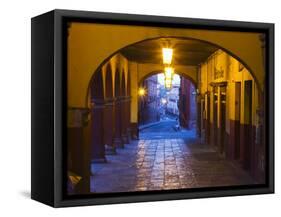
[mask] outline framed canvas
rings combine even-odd
[[[274,24],[262,23],[196,19],[62,10],[55,10],[45,14],[32,18],[32,185],[31,198],[55,207],[180,199],[243,195],[274,193]]]

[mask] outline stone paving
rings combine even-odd
[[[117,155],[107,156],[108,163],[92,164],[91,192],[121,192],[136,191],[157,190],[189,188],[238,185],[253,184],[254,182],[246,172],[229,162],[222,157],[213,149],[209,146],[201,143],[196,137],[194,132],[190,132],[181,138],[155,139],[141,139],[125,146],[123,149],[118,149]]]

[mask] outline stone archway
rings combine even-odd
[[[172,37],[197,40],[215,45],[240,61],[251,73],[255,79],[260,89],[263,90],[264,82],[264,68],[262,64],[262,53],[259,33],[252,33],[205,30],[185,29],[150,27],[113,25],[103,24],[77,23],[72,23],[70,28],[68,37],[69,47],[68,61],[69,65],[68,94],[68,101],[70,106],[84,107],[86,97],[86,107],[88,103],[87,95],[90,82],[94,72],[123,48],[142,41],[165,37],[174,38]],[[112,36],[119,39],[117,40],[112,40]],[[77,73],[77,69],[79,69],[81,73]]]
[[[189,123],[191,115],[191,110],[196,112],[191,116],[195,119],[193,121],[196,125],[197,121],[197,94],[197,88],[198,84],[197,80],[195,81],[191,76],[190,78],[190,73],[186,72],[175,71],[175,75],[178,75],[181,79],[180,78],[178,97],[178,104],[177,102],[178,112],[179,126],[180,126],[186,129],[192,129],[191,125]],[[139,77],[138,82],[138,87],[141,88],[147,88],[147,86],[143,86],[145,80],[150,78],[152,76],[163,73],[163,70],[159,69],[159,70],[144,73],[143,72],[142,77]],[[141,104],[138,104],[139,109],[138,110],[138,125],[140,125],[144,120],[145,119],[143,114],[140,114],[144,112],[145,112],[144,108],[140,108]],[[149,121],[151,122],[155,122],[155,116],[154,119]],[[147,115],[149,116],[153,116],[152,113],[151,115]],[[148,89],[147,92],[151,92]]]
[[[107,65],[104,72],[105,73],[104,77],[105,83],[104,81],[105,91],[105,100],[104,117],[104,121],[103,119],[104,126],[108,126],[105,128],[108,130],[104,130],[103,133],[105,148],[106,155],[107,154],[116,154],[116,146],[114,143],[114,135],[115,131],[114,124],[115,126],[114,111],[114,106],[115,102],[114,93],[113,76],[111,66],[112,65],[108,64]]]
[[[104,139],[103,135],[104,119],[105,98],[104,94],[103,75],[102,71],[100,71],[94,76],[93,83],[91,86],[90,91],[91,104],[90,111],[90,126],[91,132],[90,136],[91,156],[91,161],[94,162],[104,162],[106,161],[105,154]]]

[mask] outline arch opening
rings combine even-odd
[[[117,50],[102,61],[89,80],[85,107],[90,108],[90,117],[91,139],[87,138],[92,148],[91,159],[92,164],[106,162],[110,155],[118,155],[118,149],[122,150],[131,145],[137,144],[133,140],[137,141],[140,152],[152,149],[156,152],[159,147],[172,148],[167,146],[175,141],[181,143],[182,147],[195,144],[207,151],[211,149],[217,151],[220,157],[240,162],[251,175],[256,172],[255,164],[257,159],[263,154],[261,149],[256,156],[254,147],[256,141],[262,143],[261,139],[258,141],[256,132],[260,132],[262,120],[261,112],[263,104],[261,83],[256,77],[255,73],[248,67],[247,63],[232,52],[210,41],[191,37],[166,36],[164,37],[154,37],[129,44]],[[174,49],[173,65],[178,81],[167,91],[160,75],[164,68],[161,53],[161,48],[167,46]],[[144,153],[137,153],[138,161],[143,161]],[[94,178],[94,187],[99,185]],[[139,92],[140,87],[144,89],[143,94]],[[136,163],[136,168],[143,166]],[[173,147],[177,150],[177,144]]]
[[[192,81],[185,76],[181,76],[177,72],[173,77],[172,87],[168,89],[165,85],[165,77],[163,72],[152,72],[141,79],[138,86],[140,90],[144,90],[142,94],[139,94],[138,112],[139,134],[139,139],[151,139],[177,138],[189,137],[196,134],[197,124],[197,114],[196,91],[196,87]]]
[[[209,45],[221,50],[241,63],[245,69],[247,69],[255,81],[257,85],[258,90],[263,93],[262,89],[262,85],[263,86],[257,78],[256,74],[253,71],[249,66],[246,61],[245,61],[233,52],[230,50],[225,48],[218,44],[211,41],[199,39],[194,37],[190,37],[184,36],[185,37],[175,36],[159,36],[161,37],[157,37],[147,38],[140,41],[134,42],[136,43],[129,44],[119,49],[114,52],[101,62],[97,68],[93,73],[89,81],[86,96],[86,104],[85,102],[86,107],[88,107],[90,88],[92,84],[95,74],[115,56],[125,50],[133,46],[147,42],[162,39],[166,40],[175,39],[196,41],[203,44]],[[165,45],[165,43],[160,43],[160,47],[161,46]],[[167,43],[170,45],[170,42]]]

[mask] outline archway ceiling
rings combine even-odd
[[[121,52],[125,57],[131,61],[135,61],[139,63],[145,63],[162,64],[162,48],[168,46],[174,49],[173,64],[186,65],[191,65],[196,66],[201,63],[205,61],[210,55],[218,49],[218,48],[210,44],[202,42],[195,40],[182,39],[174,38],[161,38],[159,39],[149,40],[135,44],[123,49]]]

